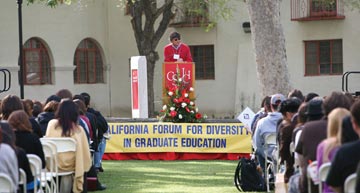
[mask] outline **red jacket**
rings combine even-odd
[[[190,51],[190,49],[187,44],[181,43],[177,49],[171,44],[166,45],[164,48],[164,62],[176,62],[177,60],[178,59],[174,59],[174,54],[178,54],[183,60],[185,62],[191,62],[193,61],[192,58]]]

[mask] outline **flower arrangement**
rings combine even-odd
[[[180,122],[197,123],[201,123],[206,119],[206,115],[202,115],[202,114],[198,112],[198,108],[195,105],[195,98],[192,97],[194,91],[194,87],[189,87],[182,78],[180,78],[179,68],[177,68],[177,72],[173,81],[173,84],[166,87],[164,95],[165,96],[164,100],[164,104],[160,113],[160,121],[167,122]]]

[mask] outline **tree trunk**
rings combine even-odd
[[[148,107],[149,117],[154,117],[154,85],[153,87],[155,63],[159,58],[158,52],[156,52],[156,48],[161,38],[165,32],[171,20],[174,16],[174,14],[171,10],[174,0],[166,0],[162,6],[158,8],[157,5],[157,0],[127,0],[128,4],[131,8],[131,13],[132,17],[131,22],[138,49],[140,55],[146,56],[147,61],[148,97]],[[155,31],[155,24],[160,15],[162,15],[161,20],[157,26]]]
[[[261,92],[262,97],[278,93],[287,94],[291,88],[287,63],[285,43],[285,39],[282,26],[280,22],[280,8],[281,0],[247,0],[247,5],[250,18],[252,38],[255,54],[257,66],[257,75],[260,82]]]

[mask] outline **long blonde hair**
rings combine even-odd
[[[343,118],[349,115],[350,115],[350,111],[344,108],[336,108],[330,112],[328,116],[327,133],[327,139],[328,143],[324,150],[324,154],[323,156],[324,162],[329,160],[329,155],[332,150],[337,147],[341,145],[342,122]]]

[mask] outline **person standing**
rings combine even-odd
[[[177,32],[172,32],[170,35],[170,41],[171,43],[165,46],[164,49],[164,62],[193,62],[189,46],[186,44],[181,42],[181,35]]]

